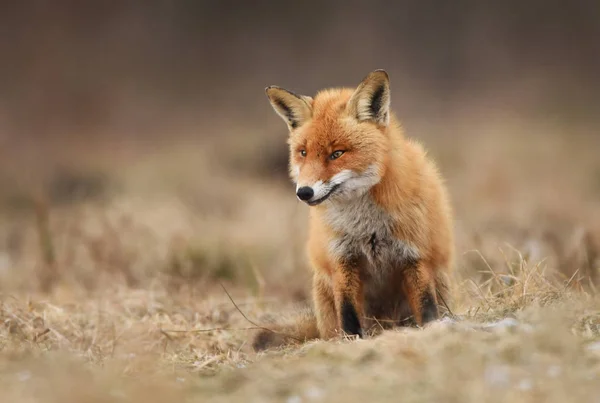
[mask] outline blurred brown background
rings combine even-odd
[[[364,1],[286,2],[148,1],[3,1],[0,10],[0,274],[11,287],[33,287],[31,279],[43,276],[92,287],[100,281],[97,273],[120,274],[131,285],[140,285],[157,273],[206,280],[207,273],[231,279],[251,273],[251,281],[262,287],[288,283],[290,274],[305,276],[302,245],[306,208],[296,202],[286,175],[285,127],[267,103],[263,87],[275,84],[309,95],[327,86],[354,86],[370,71],[382,67],[391,74],[392,105],[409,135],[425,142],[447,178],[456,209],[460,272],[479,276],[482,260],[467,251],[478,249],[495,269],[505,268],[505,258],[497,249],[509,245],[537,261],[547,258],[549,267],[570,276],[579,272],[594,277],[598,267],[598,200],[600,196],[600,75],[600,3],[596,1]]]
[[[436,1],[313,2],[151,1],[94,1],[26,2],[4,2],[0,11],[1,99],[4,136],[11,144],[28,137],[68,135],[78,138],[95,135],[134,136],[162,135],[158,126],[180,122],[182,118],[210,127],[197,135],[224,135],[224,129],[233,125],[260,132],[269,131],[271,117],[261,89],[274,82],[311,94],[325,86],[351,86],[373,68],[387,68],[393,78],[396,110],[409,122],[434,119],[448,119],[472,106],[549,119],[567,119],[574,122],[596,118],[600,83],[600,4],[595,1],[499,1],[495,2],[463,1],[448,3]]]

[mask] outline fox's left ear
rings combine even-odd
[[[365,121],[370,120],[381,126],[387,126],[389,122],[390,94],[389,75],[383,70],[375,70],[363,79],[348,102],[347,109],[350,114],[360,121]]]
[[[291,132],[311,118],[312,114],[312,98],[307,96],[298,95],[292,92],[277,86],[268,86],[265,90],[271,104],[274,109],[284,120],[287,124]]]

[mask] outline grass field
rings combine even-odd
[[[598,402],[600,398],[600,298],[595,291],[600,277],[600,145],[598,139],[575,127],[506,120],[492,123],[474,121],[410,133],[424,142],[446,177],[456,213],[457,262],[452,278],[451,314],[424,329],[397,329],[371,339],[314,342],[256,355],[249,346],[256,328],[284,318],[309,299],[310,274],[303,255],[307,207],[297,202],[286,174],[283,128],[280,137],[241,138],[236,136],[194,143],[176,142],[147,149],[106,144],[24,149],[2,155],[0,182],[0,402],[152,402],[173,401],[324,402],[328,401],[489,402]]]

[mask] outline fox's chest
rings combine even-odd
[[[381,270],[391,268],[418,260],[419,256],[417,249],[395,236],[394,229],[397,224],[390,215],[374,202],[368,194],[347,203],[329,206],[325,217],[332,229],[337,233],[337,237],[329,244],[331,254],[336,257],[364,257],[368,263],[370,273],[381,273]]]

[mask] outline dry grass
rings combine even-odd
[[[414,401],[562,401],[569,399],[588,401],[600,392],[600,300],[559,281],[549,281],[537,268],[523,264],[523,270],[506,286],[459,285],[472,305],[456,307],[455,315],[423,329],[388,331],[371,340],[344,340],[310,343],[299,347],[256,355],[249,350],[247,341],[252,327],[220,292],[193,297],[170,294],[163,288],[140,290],[120,288],[84,296],[57,289],[52,296],[22,299],[4,294],[1,310],[3,326],[0,334],[2,394],[4,401],[168,401],[172,399],[220,401],[358,401],[370,398],[379,401],[397,401],[398,395]],[[280,312],[281,306],[239,297],[235,300],[246,315],[255,318],[262,312]]]
[[[448,179],[456,210],[457,267],[452,279],[451,315],[425,329],[398,329],[372,339],[317,342],[256,355],[248,346],[254,328],[231,303],[219,284],[224,284],[243,313],[261,326],[294,310],[308,298],[309,277],[303,255],[305,208],[290,197],[291,186],[265,174],[268,162],[241,158],[242,150],[231,147],[211,158],[223,143],[175,149],[143,157],[129,153],[118,159],[102,157],[87,165],[61,154],[58,160],[74,162],[69,171],[48,169],[48,160],[37,168],[20,169],[19,158],[3,164],[0,216],[0,400],[9,402],[220,401],[430,401],[595,401],[600,394],[600,303],[596,293],[600,264],[600,216],[597,208],[599,163],[593,152],[596,139],[529,134],[544,131],[513,125],[509,135],[471,133],[454,139],[470,146],[457,148],[440,139],[427,141]],[[86,190],[74,199],[72,189]],[[21,177],[22,172],[47,174]]]

